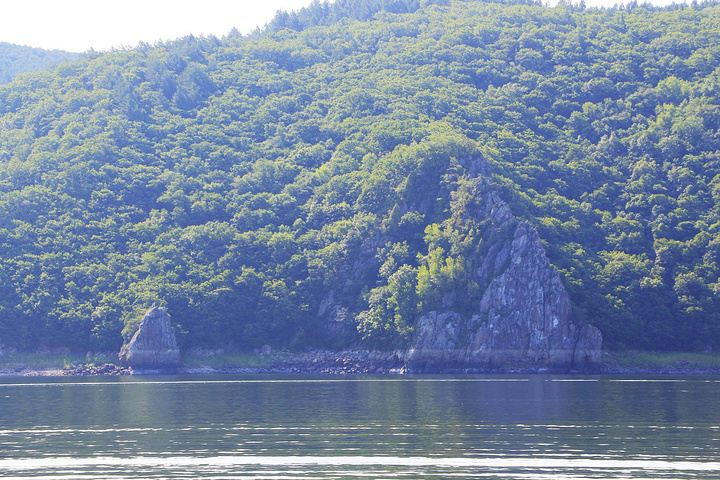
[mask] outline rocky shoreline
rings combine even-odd
[[[276,352],[259,352],[256,359],[261,365],[246,365],[229,362],[211,362],[208,356],[207,366],[201,361],[193,361],[194,366],[181,366],[175,369],[139,369],[108,363],[96,365],[76,365],[60,368],[36,368],[26,365],[0,369],[0,376],[108,376],[164,374],[197,375],[228,374],[326,374],[335,375],[358,374],[388,374],[392,375],[415,374],[581,374],[577,371],[555,370],[531,364],[506,364],[501,367],[487,368],[470,368],[448,365],[431,365],[418,369],[409,365],[403,352],[384,352],[357,350],[336,352],[323,350],[302,353]],[[581,373],[586,374],[619,375],[720,375],[720,367],[705,366],[689,361],[680,361],[661,366],[623,366],[613,356],[609,355],[608,362],[595,371]]]
[[[86,365],[57,368],[36,368],[29,366],[25,366],[6,368],[0,368],[0,376],[108,376],[131,375],[136,374],[131,369],[110,363],[98,365]]]
[[[690,364],[684,365],[679,365],[673,364],[660,367],[639,366],[635,367],[630,367],[607,365],[602,366],[599,373],[603,375],[720,375],[720,368],[712,368]]]

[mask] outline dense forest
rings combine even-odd
[[[480,288],[465,275],[483,246],[479,227],[458,221],[472,202],[470,158],[484,163],[490,184],[518,217],[536,227],[571,296],[575,323],[598,325],[609,348],[699,350],[720,345],[720,6],[698,3],[660,8],[634,3],[609,10],[561,3],[553,8],[534,3],[445,0],[338,0],[333,4],[317,3],[296,13],[280,13],[265,29],[244,37],[233,31],[223,38],[189,37],[158,45],[91,54],[50,71],[25,74],[0,88],[0,343],[22,348],[67,346],[79,350],[116,350],[134,330],[145,309],[155,301],[167,305],[184,347],[343,346],[403,347],[412,339],[414,321],[424,312],[441,308],[444,293],[470,297]],[[349,306],[339,314],[343,335],[333,335],[320,316],[332,300]]]
[[[11,44],[4,42],[0,42],[0,84],[7,84],[20,73],[30,72],[45,69],[55,69],[60,63],[77,60],[81,54],[67,52],[58,50],[48,50]]]

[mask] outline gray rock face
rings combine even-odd
[[[473,217],[490,220],[489,228],[495,232],[509,232],[491,236],[490,244],[476,271],[476,282],[485,288],[472,306],[470,314],[461,314],[451,305],[445,312],[431,312],[421,317],[416,325],[417,341],[407,354],[411,370],[425,370],[440,367],[474,367],[488,369],[500,369],[514,365],[533,366],[561,371],[574,369],[586,371],[597,369],[601,362],[600,352],[602,337],[598,329],[588,325],[579,330],[570,320],[570,301],[557,270],[550,265],[536,230],[526,223],[517,221],[508,207],[482,179],[477,179],[473,193],[482,197],[477,200]]]
[[[581,370],[592,370],[601,364],[601,353],[602,337],[601,333],[596,327],[589,325],[585,325],[579,332],[574,354],[573,363],[575,367]]]
[[[145,315],[138,330],[134,335],[129,343],[122,348],[119,356],[121,365],[139,369],[174,369],[179,367],[181,363],[179,350],[175,334],[170,323],[170,318],[167,312],[166,308],[153,306]]]

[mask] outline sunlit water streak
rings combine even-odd
[[[565,478],[569,479],[596,478],[697,478],[697,474],[720,475],[720,464],[708,462],[673,462],[658,460],[618,460],[522,458],[456,458],[339,456],[328,457],[248,456],[186,457],[68,458],[8,460],[0,461],[0,470],[9,475],[25,475],[32,478],[138,478],[138,474],[154,476],[172,475],[174,479],[188,475],[200,475],[204,478],[225,478],[230,475],[249,474],[263,478],[310,478],[377,477],[382,474],[388,478],[446,476],[493,478],[501,474],[504,478]]]

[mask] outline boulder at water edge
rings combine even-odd
[[[153,306],[145,315],[137,331],[128,344],[124,345],[120,352],[119,358],[121,365],[128,366],[134,369],[158,369],[165,370],[178,368],[181,364],[180,355],[175,334],[170,323],[170,318],[166,308]]]

